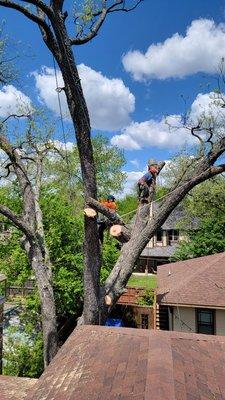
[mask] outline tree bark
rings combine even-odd
[[[80,157],[82,175],[84,187],[84,194],[85,202],[88,197],[97,198],[97,189],[92,145],[91,140],[91,129],[88,111],[84,97],[77,68],[71,46],[62,15],[60,16],[57,10],[54,19],[54,25],[52,22],[52,27],[55,33],[59,49],[59,53],[53,53],[61,70],[65,86],[65,92],[70,113],[73,123],[76,135],[78,149]],[[84,307],[83,315],[85,324],[99,324],[99,302],[100,280],[101,258],[101,253],[98,235],[97,220],[84,216],[84,230],[85,234],[84,241]]]
[[[42,249],[42,244],[41,246],[36,243],[28,244],[24,247],[26,247],[28,254],[29,260],[36,279],[39,294],[41,302],[42,328],[43,334],[44,356],[44,366],[46,367],[51,361],[56,354],[58,349],[58,339],[56,319],[56,314],[55,303],[52,284],[52,277],[51,266],[50,262],[46,263],[43,256]]]

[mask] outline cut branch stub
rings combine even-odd
[[[105,298],[105,303],[107,306],[111,306],[112,304],[112,300],[110,296],[108,295],[106,295]]]
[[[84,207],[84,213],[87,217],[92,218],[96,217],[97,216],[97,212],[92,208],[90,208],[86,207],[85,209]]]
[[[120,225],[113,225],[110,229],[110,235],[114,237],[119,241],[122,243],[125,243],[129,241],[131,236],[131,234],[129,230],[124,226]]]
[[[101,213],[105,216],[111,221],[115,224],[119,224],[124,225],[124,223],[123,221],[115,211],[110,209],[101,203],[94,199],[90,197],[86,199],[86,204],[91,208],[95,209],[97,212]],[[87,208],[89,208],[88,207],[84,207]]]

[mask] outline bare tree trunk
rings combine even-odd
[[[22,216],[20,217],[6,207],[0,205],[0,212],[13,222],[24,234],[24,239],[22,239],[22,244],[27,254],[31,266],[36,278],[39,296],[41,301],[42,325],[44,348],[44,364],[47,366],[56,353],[58,348],[58,341],[55,304],[52,283],[52,267],[50,261],[49,254],[45,239],[43,224],[43,219],[39,201],[42,171],[42,165],[41,158],[37,157],[36,162],[37,169],[36,178],[36,186],[33,188],[25,166],[20,156],[20,154],[3,135],[0,135],[0,147],[8,156],[11,162],[18,180],[20,190],[23,201],[23,205]]]
[[[32,243],[34,244],[29,245],[28,255],[32,269],[35,275],[39,294],[41,302],[42,328],[43,334],[44,356],[44,363],[45,367],[47,366],[56,354],[58,349],[58,340],[56,320],[56,314],[55,303],[52,285],[52,278],[51,267],[50,262],[46,264],[40,246],[36,243]]]
[[[66,97],[71,116],[76,134],[77,144],[80,157],[81,166],[84,189],[84,194],[85,202],[88,197],[97,198],[97,189],[92,145],[91,140],[91,129],[89,116],[81,85],[79,76],[70,43],[63,20],[57,13],[55,16],[55,23],[53,27],[59,48],[60,54],[55,53],[54,55],[59,65],[64,80]],[[84,302],[83,319],[85,324],[99,324],[99,298],[100,282],[101,254],[98,236],[97,222],[96,218],[90,219],[84,215],[84,230],[85,234],[84,241],[84,273],[83,277],[84,281]]]

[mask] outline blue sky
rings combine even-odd
[[[133,13],[116,13],[108,17],[97,38],[85,45],[74,48],[77,64],[81,64],[80,71],[82,80],[91,110],[93,132],[100,131],[109,137],[115,143],[124,149],[127,162],[126,169],[129,173],[130,185],[144,168],[149,157],[168,159],[182,147],[184,142],[182,129],[178,136],[170,137],[162,120],[165,115],[173,116],[182,114],[185,107],[181,95],[186,99],[187,106],[191,107],[194,101],[193,114],[199,107],[196,98],[208,104],[207,98],[199,95],[211,91],[215,85],[213,80],[219,61],[225,52],[225,1],[219,0],[157,0],[145,0]],[[0,114],[4,112],[4,96],[15,96],[15,88],[37,105],[44,105],[53,112],[54,120],[57,113],[52,71],[53,65],[52,56],[41,40],[38,28],[23,16],[11,10],[1,8],[1,19],[5,21],[5,31],[16,44],[10,49],[18,53],[17,66],[20,73],[18,81],[13,83],[14,88],[5,89],[0,92]],[[65,109],[65,124],[69,132],[68,141],[75,141]],[[65,4],[69,12],[73,9],[73,3],[69,0]],[[58,123],[57,138],[62,139]],[[149,46],[156,45],[146,54]],[[205,86],[209,82],[211,86]],[[99,97],[99,103],[95,102]]]

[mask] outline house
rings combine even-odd
[[[0,400],[125,400],[185,400],[189,399],[220,400],[225,399],[225,386],[224,382],[225,364],[225,341],[223,337],[191,334],[175,332],[153,331],[124,328],[111,328],[96,326],[83,326],[76,329],[59,351],[49,366],[38,380],[25,380],[25,378],[11,377],[0,377]]]
[[[221,335],[225,336],[225,252],[212,255],[164,265],[158,268],[157,283],[156,311],[157,327],[160,329],[166,329],[174,331],[192,332],[215,335]]]
[[[186,231],[192,229],[197,229],[197,220],[193,218],[192,222],[187,224],[185,229],[180,229],[179,225],[180,221],[186,217],[184,209],[182,205],[178,205],[172,212],[168,218],[161,227],[156,233],[143,251],[140,257],[136,272],[150,272],[157,271],[157,267],[164,264],[168,263],[175,252],[177,247],[178,243],[183,240],[187,237]],[[152,216],[159,210],[160,204],[155,201],[152,205]]]

